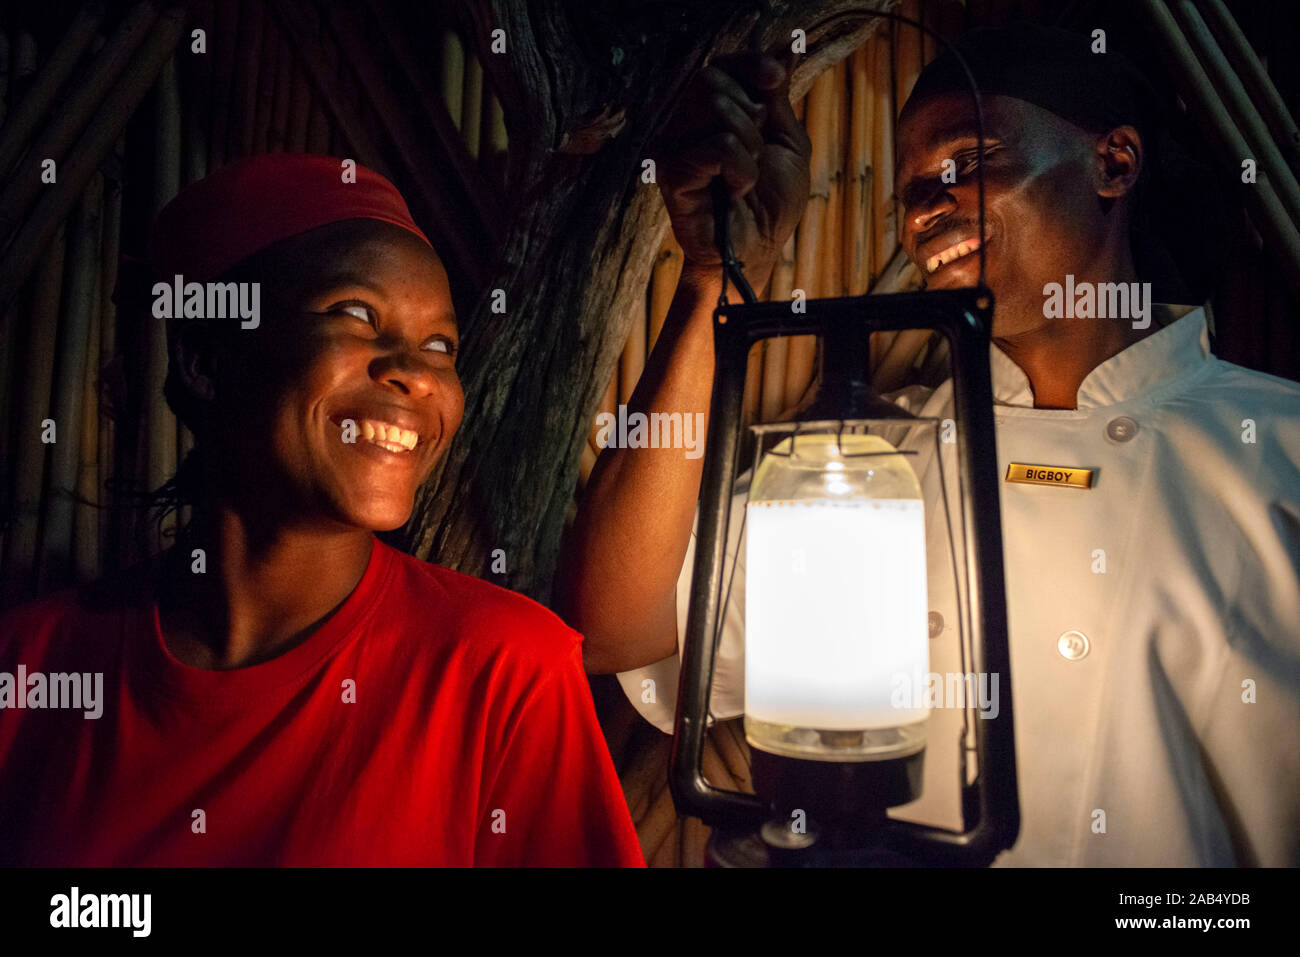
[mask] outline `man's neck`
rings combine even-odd
[[[1046,296],[1036,291],[1008,302],[1006,308],[1012,313],[996,324],[1001,328],[1019,330],[1003,337],[995,336],[994,341],[1021,369],[1029,379],[1036,409],[1076,409],[1079,387],[1087,376],[1099,365],[1157,330],[1151,319],[1152,302],[1146,301],[1147,328],[1137,330],[1130,318],[1096,317],[1085,318],[1071,317],[1074,303],[1066,303],[1066,317],[1047,318]],[[1130,257],[1125,253],[1115,259],[1073,276],[1073,289],[1083,289],[1086,282],[1096,291],[1104,283],[1136,283],[1137,277]],[[1129,300],[1130,312],[1137,307]]]

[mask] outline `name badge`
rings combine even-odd
[[[1043,465],[1033,465],[1010,463],[1005,480],[1006,482],[1087,489],[1092,487],[1093,470],[1074,467]]]

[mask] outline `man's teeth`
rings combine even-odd
[[[362,419],[359,424],[361,435],[364,439],[392,452],[412,451],[418,443],[419,437],[416,432],[400,428],[394,425],[375,420]]]
[[[980,248],[981,242],[979,238],[972,238],[955,245],[930,258],[926,263],[927,273],[932,273],[942,266],[947,264]]]

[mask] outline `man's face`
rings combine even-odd
[[[270,315],[257,330],[232,332],[231,375],[218,374],[215,437],[236,485],[287,520],[319,525],[322,519],[374,530],[395,529],[408,519],[417,489],[429,475],[460,424],[464,400],[455,365],[457,329],[447,276],[435,253],[411,233],[383,222],[355,221],[328,225],[291,241],[287,254],[275,257],[277,278],[263,285],[263,309]],[[347,441],[348,420],[355,424],[355,441]]]
[[[1019,99],[988,94],[983,98],[985,129],[983,161],[985,183],[987,282],[996,297],[994,335],[1002,339],[1030,331],[1042,323],[1043,286],[1051,282],[1063,282],[1066,273],[1083,273],[1101,251],[1100,208],[1095,187],[1096,165],[1091,136],[1051,113]],[[980,161],[973,105],[967,93],[936,94],[909,113],[899,130],[896,191],[903,213],[902,246],[932,290],[975,286],[979,275],[978,192],[976,170]]]

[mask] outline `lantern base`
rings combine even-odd
[[[908,803],[921,794],[924,748],[908,756],[883,760],[850,762],[811,760],[786,756],[751,747],[751,771],[755,792],[767,807],[770,817],[785,826],[808,818],[825,833],[822,839],[836,845],[859,846],[870,842],[872,835],[884,826],[887,808]]]

